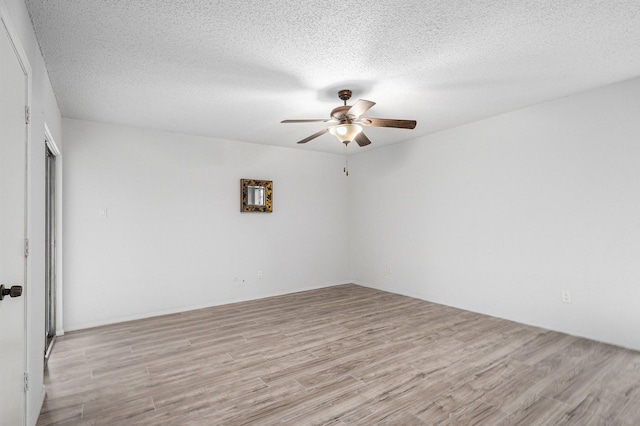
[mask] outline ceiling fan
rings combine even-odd
[[[353,141],[362,147],[370,144],[371,142],[363,132],[361,126],[382,127],[386,127],[406,129],[414,129],[417,124],[415,120],[384,119],[380,118],[370,118],[362,117],[369,109],[375,105],[375,102],[361,99],[351,106],[347,106],[347,101],[352,97],[352,90],[341,90],[338,94],[339,98],[344,101],[344,105],[333,109],[330,114],[330,118],[324,119],[302,119],[284,120],[280,123],[332,122],[336,123],[297,142],[299,144],[304,144],[328,132],[335,136],[346,145]]]

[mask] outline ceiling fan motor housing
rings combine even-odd
[[[331,117],[339,121],[343,124],[345,124],[341,122],[345,122],[350,123],[353,118],[355,118],[351,116],[351,117],[346,114],[348,110],[352,107],[350,106],[344,105],[346,106],[341,106],[333,109],[331,112]]]

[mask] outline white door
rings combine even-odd
[[[14,286],[24,286],[26,276],[25,245],[26,143],[27,130],[25,122],[25,109],[27,93],[27,76],[10,37],[5,22],[6,16],[0,16],[0,117],[0,283],[8,289]],[[25,361],[25,297],[12,297],[7,293],[0,302],[0,426],[24,425],[25,401],[24,383]]]

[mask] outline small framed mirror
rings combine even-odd
[[[272,181],[267,180],[247,179],[241,179],[241,212],[273,212],[273,185]]]

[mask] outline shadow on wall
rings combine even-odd
[[[410,141],[395,144],[377,149],[373,149],[363,153],[350,157],[349,161],[354,165],[353,171],[354,175],[358,172],[365,174],[369,177],[377,176],[377,178],[394,175],[404,171],[414,169],[407,166],[413,162],[419,161],[420,156],[416,156],[415,144]],[[426,138],[421,138],[421,143],[426,143]]]

